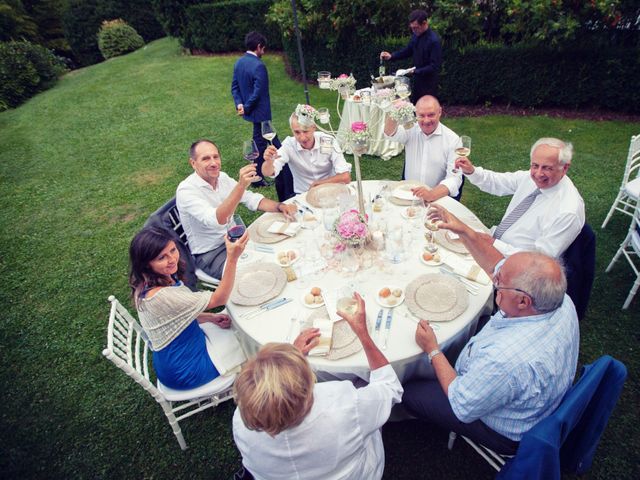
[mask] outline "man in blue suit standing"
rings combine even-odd
[[[236,107],[237,113],[246,120],[253,123],[253,138],[258,148],[260,154],[257,160],[257,171],[260,172],[264,161],[263,155],[268,143],[262,136],[261,122],[272,119],[271,113],[268,75],[266,67],[261,59],[265,52],[267,43],[266,37],[258,32],[252,31],[245,36],[246,53],[235,63],[231,91]],[[252,184],[259,187],[268,185],[263,179]],[[280,149],[281,144],[277,136],[273,140],[273,145]],[[280,185],[276,182],[279,197],[282,197]],[[285,181],[284,177],[280,182]]]

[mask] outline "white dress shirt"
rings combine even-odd
[[[495,240],[494,245],[503,255],[507,256],[520,251],[539,251],[556,258],[560,257],[578,235],[585,222],[584,201],[569,177],[565,175],[557,184],[552,187],[543,189],[526,212],[503,234],[500,240]],[[468,176],[469,180],[481,190],[498,196],[513,195],[503,218],[507,216],[522,200],[537,188],[528,171],[523,171],[499,173],[476,166],[474,173]]]
[[[462,145],[459,136],[440,122],[432,134],[426,135],[417,124],[406,131],[403,126],[399,125],[395,133],[387,138],[405,145],[405,179],[418,181],[432,188],[440,184],[448,188],[450,196],[454,197],[458,195],[460,186],[462,182],[462,175],[460,171],[453,173],[454,165],[457,156],[454,150]]]
[[[301,424],[279,433],[274,438],[265,432],[249,430],[244,424],[238,409],[234,412],[233,423],[234,440],[243,458],[243,464],[257,480],[268,479],[296,480],[359,479],[377,480],[381,478],[384,470],[384,451],[380,429],[388,419],[392,405],[401,402],[403,389],[391,365],[387,365],[371,372],[370,384],[358,389],[349,381],[334,381],[315,384],[313,406]]]
[[[195,172],[179,184],[176,193],[176,203],[180,216],[182,225],[187,236],[190,249],[193,254],[199,254],[208,252],[223,244],[226,233],[226,225],[217,223],[216,209],[228,196],[233,189],[237,185],[236,181],[223,172],[220,173],[216,190]],[[241,201],[246,207],[253,211],[257,210],[260,202],[265,196],[246,190],[242,197]]]
[[[320,152],[320,142],[322,137],[332,137],[316,131],[314,135],[315,140],[313,148],[309,150],[303,148],[294,137],[286,137],[278,151],[279,158],[274,159],[274,176],[278,175],[285,164],[289,165],[293,177],[295,194],[307,192],[314,181],[328,178],[346,172],[351,172],[351,166],[345,159],[343,154],[336,152],[334,148],[329,155]]]

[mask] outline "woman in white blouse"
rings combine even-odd
[[[164,229],[156,227],[146,227],[133,238],[130,247],[130,269],[129,280],[135,305],[142,325],[150,340],[153,353],[153,364],[157,377],[164,386],[179,390],[192,389],[208,383],[220,375],[211,358],[213,348],[207,336],[209,323],[222,328],[230,328],[230,317],[222,314],[202,313],[206,310],[225,304],[232,290],[235,278],[237,261],[243,251],[248,240],[247,232],[233,244],[226,236],[227,258],[226,266],[218,288],[214,291],[193,292],[181,282],[185,266],[171,233]]]
[[[233,417],[233,432],[235,441],[243,457],[243,465],[257,480],[266,479],[381,479],[384,468],[384,452],[380,428],[387,421],[393,404],[400,402],[403,390],[397,377],[391,366],[370,337],[367,328],[364,300],[356,293],[358,308],[355,314],[338,313],[347,320],[362,343],[371,369],[370,384],[357,390],[350,381],[335,381],[316,384],[313,373],[304,355],[308,350],[308,337],[314,337],[314,332],[303,332],[293,346],[286,344],[267,344],[244,367],[234,385],[238,406]]]

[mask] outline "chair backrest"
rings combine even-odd
[[[596,239],[595,234],[589,224],[585,224],[581,231],[574,241],[563,254],[562,257],[565,264],[567,276],[567,293],[574,303],[578,317],[581,320],[586,313],[595,275],[596,247]]]
[[[197,278],[195,272],[196,266],[189,247],[187,237],[182,226],[180,216],[176,204],[176,199],[173,197],[161,207],[149,216],[144,226],[156,226],[161,227],[173,232],[175,238],[178,240],[177,245],[180,251],[181,258],[185,260],[186,265],[186,269],[184,277],[184,283],[190,288],[195,291],[196,290]]]
[[[149,339],[137,320],[132,317],[128,311],[114,296],[109,296],[111,305],[107,335],[107,347],[102,351],[103,355],[154,396],[163,399],[162,395],[153,384],[149,377]]]
[[[623,179],[623,187],[631,179],[640,176],[640,134],[631,137],[630,145]]]
[[[496,478],[503,479],[560,479],[561,470],[582,474],[590,468],[597,445],[621,392],[627,373],[626,367],[620,362],[607,355],[600,358],[592,364],[583,367],[580,379],[571,387],[554,413],[537,424],[528,432],[524,434],[515,457],[508,461]]]

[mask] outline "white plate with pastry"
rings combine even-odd
[[[436,252],[437,253],[432,253],[425,251],[420,255],[420,259],[422,263],[428,266],[438,266],[444,264],[440,254]]]
[[[287,267],[292,265],[297,262],[300,257],[300,252],[296,249],[291,249],[287,250],[283,250],[279,251],[274,255],[276,256],[275,260],[277,264],[283,267]]]
[[[405,298],[405,294],[404,289],[394,285],[390,285],[382,288],[377,292],[376,296],[376,300],[379,305],[385,308],[393,308],[403,303]]]
[[[322,294],[322,290],[318,287],[313,287],[304,294],[302,298],[302,302],[305,307],[313,309],[319,308],[325,305],[324,297],[323,299]]]

